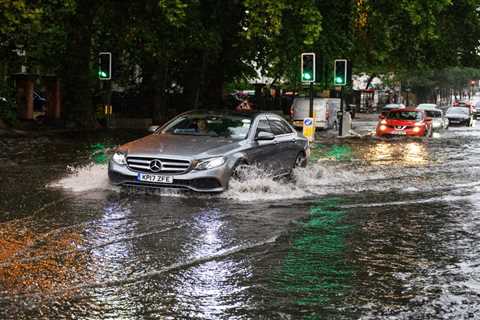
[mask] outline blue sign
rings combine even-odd
[[[306,126],[310,126],[314,123],[313,122],[311,118],[308,118],[304,119],[304,125]]]

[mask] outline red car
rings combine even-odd
[[[432,119],[426,116],[425,112],[417,109],[408,108],[406,109],[396,109],[389,112],[381,119],[379,121],[377,125],[376,132],[377,136],[431,136],[432,132]]]

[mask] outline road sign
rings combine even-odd
[[[305,118],[303,122],[303,135],[310,141],[314,141],[315,131],[314,119],[312,118]]]

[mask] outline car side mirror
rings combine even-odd
[[[148,132],[153,133],[161,126],[153,125],[148,128]]]
[[[381,120],[385,118],[386,117],[382,114],[380,114],[379,116],[379,120],[380,118]]]
[[[260,141],[273,140],[275,139],[275,135],[274,134],[270,132],[260,131],[257,135],[255,139],[255,140]]]

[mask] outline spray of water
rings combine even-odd
[[[54,188],[60,188],[75,192],[84,192],[94,190],[118,190],[109,183],[108,176],[108,166],[105,164],[91,164],[79,168],[67,167],[68,175],[61,179],[48,184],[47,187]]]
[[[394,189],[406,192],[414,192],[420,188],[424,190],[445,187],[439,181],[421,180],[416,178],[422,175],[422,170],[439,171],[431,177],[440,176],[443,167],[417,168],[391,165],[383,166],[354,165],[350,162],[346,163],[332,161],[311,163],[305,168],[298,168],[293,171],[291,177],[278,179],[273,177],[264,170],[250,167],[245,168],[239,173],[240,179],[231,179],[228,191],[218,195],[203,194],[181,191],[174,189],[157,189],[153,191],[146,189],[129,189],[125,191],[132,192],[149,193],[163,196],[186,197],[218,197],[242,202],[283,200],[313,197],[326,194],[343,194],[369,190],[374,191],[386,191]],[[70,173],[65,177],[48,185],[48,187],[62,188],[77,193],[102,190],[115,191],[125,190],[111,185],[108,178],[108,169],[106,164],[91,164],[85,167],[75,168],[68,168]]]

